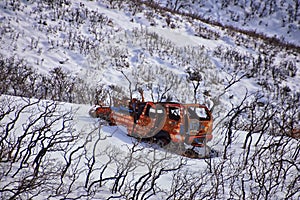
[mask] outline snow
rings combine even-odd
[[[245,30],[254,30],[259,33],[263,33],[271,36],[282,37],[289,42],[299,44],[299,23],[297,23],[299,14],[299,8],[298,11],[298,15],[293,19],[287,14],[290,12],[297,13],[296,9],[292,6],[296,5],[296,1],[289,0],[284,2],[279,0],[268,2],[264,2],[259,0],[249,1],[232,1],[224,2],[216,0],[209,1],[201,1],[197,2],[191,1],[182,2],[182,4],[187,5],[180,11],[198,14],[204,18],[219,22],[223,24],[233,26]],[[166,5],[168,1],[156,1],[162,5]],[[273,5],[273,9],[269,8],[271,3]],[[181,2],[177,2],[179,5]]]
[[[219,33],[220,37],[214,40],[196,36],[195,31],[187,20],[179,15],[175,15],[173,19],[176,23],[176,28],[172,29],[167,26],[165,20],[155,13],[150,20],[145,17],[146,10],[140,12],[135,15],[118,9],[108,9],[106,3],[99,1],[88,1],[72,2],[72,5],[64,5],[70,11],[74,10],[84,4],[84,8],[102,14],[112,25],[104,24],[102,28],[98,27],[95,30],[105,34],[103,40],[97,40],[91,30],[91,22],[83,17],[83,24],[68,24],[67,20],[51,20],[52,12],[46,10],[33,12],[37,4],[30,2],[22,1],[20,10],[13,11],[4,7],[6,1],[1,1],[0,6],[0,29],[4,32],[0,39],[1,43],[1,55],[5,57],[15,56],[23,59],[40,73],[47,73],[52,69],[58,66],[62,67],[67,73],[76,75],[85,80],[91,85],[103,84],[120,86],[128,94],[128,82],[112,61],[121,54],[126,54],[129,67],[123,69],[124,73],[131,77],[135,85],[147,88],[149,83],[154,84],[153,91],[159,91],[159,84],[163,85],[171,82],[175,88],[176,98],[181,101],[194,102],[191,84],[186,82],[186,72],[187,66],[199,66],[209,59],[210,63],[208,69],[204,69],[206,74],[199,93],[203,93],[206,89],[210,91],[214,97],[223,93],[222,80],[231,78],[231,74],[224,70],[227,66],[218,58],[213,55],[214,50],[220,46],[234,49],[236,51],[256,58],[258,53],[254,47],[239,46],[235,42],[236,38],[227,34],[226,30],[200,22],[196,22]],[[174,185],[175,177],[184,174],[181,178],[191,179],[191,183],[195,181],[194,187],[202,181],[206,183],[200,189],[208,193],[215,189],[219,192],[223,189],[223,193],[215,198],[229,199],[234,186],[238,188],[243,187],[247,198],[251,198],[251,189],[260,187],[257,182],[249,178],[252,168],[233,168],[241,164],[247,152],[243,147],[248,132],[242,130],[233,130],[233,142],[228,148],[227,156],[233,159],[223,159],[226,137],[222,121],[228,111],[240,103],[245,95],[263,92],[255,79],[241,79],[235,84],[220,98],[221,106],[216,108],[214,138],[209,144],[214,149],[220,153],[220,157],[199,160],[186,158],[156,146],[144,143],[140,143],[135,139],[128,136],[125,127],[102,125],[100,120],[92,118],[87,114],[92,105],[57,102],[59,106],[59,112],[55,115],[59,115],[66,111],[72,111],[72,129],[63,133],[67,136],[71,133],[78,136],[78,140],[72,143],[66,157],[73,156],[75,162],[67,173],[71,176],[65,178],[65,182],[71,182],[72,169],[76,174],[76,179],[69,198],[87,194],[87,190],[84,186],[93,155],[96,159],[95,169],[91,174],[90,183],[98,178],[101,171],[111,158],[114,162],[108,165],[103,177],[110,177],[118,173],[122,166],[128,164],[128,174],[125,181],[129,188],[140,186],[143,181],[142,176],[149,172],[154,176],[162,169],[174,168],[184,162],[183,167],[177,172],[165,172],[157,179],[156,186],[165,191],[170,191]],[[282,84],[288,85],[295,93],[299,92],[300,82],[299,54],[288,53],[284,51],[281,55],[274,57],[276,64],[284,60],[294,62],[298,70],[296,75],[289,80],[283,80]],[[260,32],[272,35],[285,35],[285,28],[278,28],[281,15],[278,11],[275,17],[267,18],[268,26],[258,26],[258,21],[249,22],[244,28],[256,29]],[[283,138],[268,136],[252,133],[249,157],[253,156],[253,169],[256,164],[255,158],[258,149]],[[40,113],[39,108],[53,101],[42,100],[32,109],[22,114],[13,133],[18,138],[29,119]],[[210,17],[224,23],[229,21],[228,12],[221,12],[220,5],[210,1],[206,1],[210,8],[199,8],[205,17]],[[93,199],[107,199],[113,195],[118,196],[121,192],[111,193],[113,182],[106,181],[103,187],[95,188]],[[164,41],[169,49],[154,49],[146,51],[147,45],[146,40],[154,40],[156,33],[159,40]],[[297,176],[299,169],[299,157],[292,161],[293,153],[286,159],[296,163],[288,170],[287,182]],[[3,107],[7,99],[19,105],[29,100],[11,96],[1,95],[0,99]],[[284,39],[299,45],[299,27],[293,32],[289,33]],[[63,152],[51,154],[55,164],[66,163],[66,158]],[[236,173],[236,182],[232,183],[224,181],[223,186],[218,186],[221,176],[230,178]],[[80,49],[80,40],[84,38],[91,42],[91,51],[86,48]],[[216,102],[199,94],[198,101],[210,106]],[[15,177],[0,177],[0,189],[8,182],[13,182]],[[286,138],[289,149],[294,150],[299,144],[299,140],[291,141]],[[159,192],[150,199],[163,199],[167,196],[166,192]],[[285,191],[281,191],[269,198],[280,199],[285,198]],[[233,5],[229,10],[235,10],[241,17],[245,11]],[[13,112],[5,120],[1,120],[1,126],[5,124],[15,117]],[[74,43],[74,48],[69,43],[70,34],[76,38],[78,43]],[[151,91],[145,91],[146,100],[152,100]],[[61,128],[61,120],[52,129],[52,133]],[[182,55],[184,48],[189,49],[193,54]],[[216,173],[219,168],[225,172],[215,175],[211,171],[213,167]],[[149,75],[149,81],[144,83],[141,75]],[[82,146],[83,149],[71,155],[72,150]],[[33,199],[43,199],[43,195],[50,195],[44,192]],[[167,53],[173,49],[178,49],[177,55]],[[298,191],[291,199],[296,199],[300,195]],[[204,177],[196,182],[193,176]],[[204,56],[197,55],[202,47]],[[45,21],[47,25],[42,25],[38,20]],[[12,170],[16,170],[18,166],[16,162]],[[240,198],[240,194],[234,194],[234,198]],[[142,36],[134,37],[135,31]],[[272,158],[271,153],[263,158]],[[33,165],[27,171],[33,171]],[[151,26],[152,20],[157,25]],[[6,166],[1,166],[2,173]],[[150,34],[141,35],[143,31]],[[29,99],[35,103],[37,99]],[[36,148],[35,156],[40,147]],[[270,167],[267,162],[264,167]],[[140,178],[142,181],[134,184]],[[253,174],[258,173],[255,168]],[[71,18],[68,14],[65,19]],[[59,195],[57,199],[63,198]],[[251,9],[246,7],[246,11]],[[153,98],[158,99],[158,95]],[[150,178],[147,183],[151,182]]]

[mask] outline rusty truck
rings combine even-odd
[[[186,104],[174,102],[153,102],[150,101],[146,102],[136,102],[132,103],[127,106],[112,107],[106,106],[97,106],[89,111],[90,116],[101,118],[108,122],[109,125],[117,125],[126,127],[128,135],[145,141],[151,141],[157,143],[162,147],[171,144],[180,147],[184,145],[188,145],[192,148],[186,149],[181,154],[190,157],[201,157],[197,152],[193,150],[196,147],[202,147],[207,145],[205,144],[213,138],[212,132],[213,128],[213,117],[211,112],[205,105],[197,104]]]

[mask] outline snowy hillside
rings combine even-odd
[[[85,1],[51,0],[43,1],[5,0],[0,2],[0,107],[0,198],[5,199],[113,199],[298,199],[300,195],[300,113],[300,53],[299,2],[290,0],[266,2],[257,0],[224,2],[216,0],[206,1],[121,1],[117,0],[103,1]],[[220,153],[216,158],[197,160],[171,153],[157,146],[139,142],[135,139],[127,136],[125,127],[107,126],[100,120],[91,118],[88,114],[90,107],[98,102],[112,106],[135,95],[139,89],[143,89],[147,101],[172,101],[205,104],[212,109],[214,118],[214,139],[208,144]]]
[[[295,43],[299,46],[300,23],[299,25],[300,17],[300,8],[299,10],[300,3],[296,0],[279,0],[269,1],[253,0],[241,1],[237,0],[233,1],[216,0],[206,1],[195,1],[191,0],[183,1],[166,0],[162,1],[155,1],[161,5],[178,12],[191,13],[211,22],[217,22],[226,26],[232,26],[242,30],[249,30],[268,35],[270,37],[274,37],[282,39],[287,42]]]
[[[162,148],[145,143],[140,143],[135,139],[128,137],[122,127],[99,126],[99,120],[91,118],[87,113],[90,106],[33,99],[20,98],[2,95],[1,100],[1,145],[1,178],[1,199],[13,198],[54,199],[68,198],[97,199],[119,198],[124,199],[195,199],[202,198],[206,199],[233,198],[247,198],[266,197],[270,199],[297,199],[299,195],[299,141],[286,137],[274,137],[252,133],[250,145],[245,149],[241,148],[245,140],[246,132],[234,132],[233,143],[228,151],[227,158],[217,158],[200,160],[187,158],[168,152]],[[215,148],[219,150],[223,148],[222,144],[215,141]]]

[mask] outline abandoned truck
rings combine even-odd
[[[183,146],[183,144],[192,146],[192,148],[181,153],[189,157],[200,157],[197,152],[193,151],[194,147],[201,147],[206,146],[206,142],[212,140],[213,117],[210,111],[206,106],[198,104],[185,104],[173,102],[140,102],[136,103],[131,103],[129,107],[122,106],[118,107],[98,106],[90,110],[89,113],[92,117],[97,117],[106,120],[111,125],[117,125],[126,127],[128,135],[146,141],[151,141],[157,143],[161,146],[165,146],[171,143],[179,146]]]

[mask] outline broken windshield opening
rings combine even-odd
[[[169,107],[169,118],[173,120],[179,121],[180,119],[180,108],[174,107]]]
[[[210,118],[210,117],[206,109],[205,108],[197,107],[189,107],[188,110],[189,118],[192,119],[207,120],[211,119]]]

